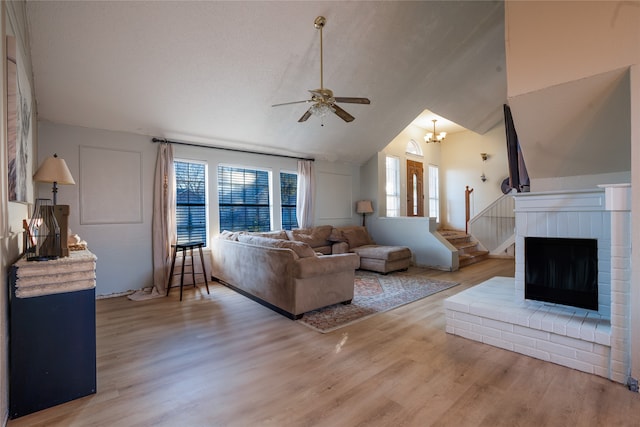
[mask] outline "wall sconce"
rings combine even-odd
[[[368,200],[362,200],[357,202],[356,207],[356,211],[358,214],[362,214],[363,221],[362,222],[362,226],[365,226],[365,214],[369,214],[374,212],[372,204],[372,201]]]
[[[57,205],[57,184],[74,185],[75,182],[63,158],[58,158],[57,154],[53,154],[55,156],[46,158],[33,176],[33,180],[37,182],[53,183],[52,194],[53,192],[53,205]]]
[[[487,178],[484,171],[484,164],[488,158],[488,157],[487,153],[480,153],[483,163],[482,174],[480,178],[483,183],[487,181]]]

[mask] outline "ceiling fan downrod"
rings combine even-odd
[[[314,22],[315,29],[319,29],[320,33],[320,85],[320,89],[324,89],[323,82],[323,28],[326,23],[326,18],[322,16],[318,16]]]

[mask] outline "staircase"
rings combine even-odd
[[[465,266],[477,263],[486,259],[489,257],[489,252],[480,246],[478,242],[473,239],[471,235],[467,234],[463,231],[453,230],[440,230],[439,234],[458,250],[459,262],[459,267],[461,268]]]

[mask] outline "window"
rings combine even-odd
[[[207,164],[189,161],[174,161],[175,174],[176,180],[176,215],[177,243],[184,243],[196,241],[202,242],[207,246],[207,205],[206,201],[207,191]]]
[[[297,193],[297,174],[293,173],[280,172],[280,179],[281,201],[281,208],[282,228],[286,230],[290,230],[298,227],[296,215]]]
[[[239,231],[243,230],[252,231],[267,231],[271,230],[270,185],[270,172],[263,170],[256,170],[220,165],[218,169],[218,180],[220,223],[220,230]]]
[[[400,166],[399,158],[388,156],[386,158],[386,200],[387,210],[386,215],[389,217],[396,217],[400,215],[400,177],[399,164]]]
[[[415,155],[419,156],[423,156],[423,154],[420,146],[414,139],[410,139],[407,144],[406,151],[406,153]]]
[[[433,165],[429,165],[428,169],[429,173],[429,217],[435,217],[437,222],[440,222],[439,213],[439,170],[438,166]]]

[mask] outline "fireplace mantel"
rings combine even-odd
[[[534,193],[521,193],[513,194],[516,201],[515,212],[557,212],[564,211],[568,212],[589,211],[601,211],[605,210],[605,188],[598,189],[580,190],[574,190],[569,192],[561,191],[554,191]]]

